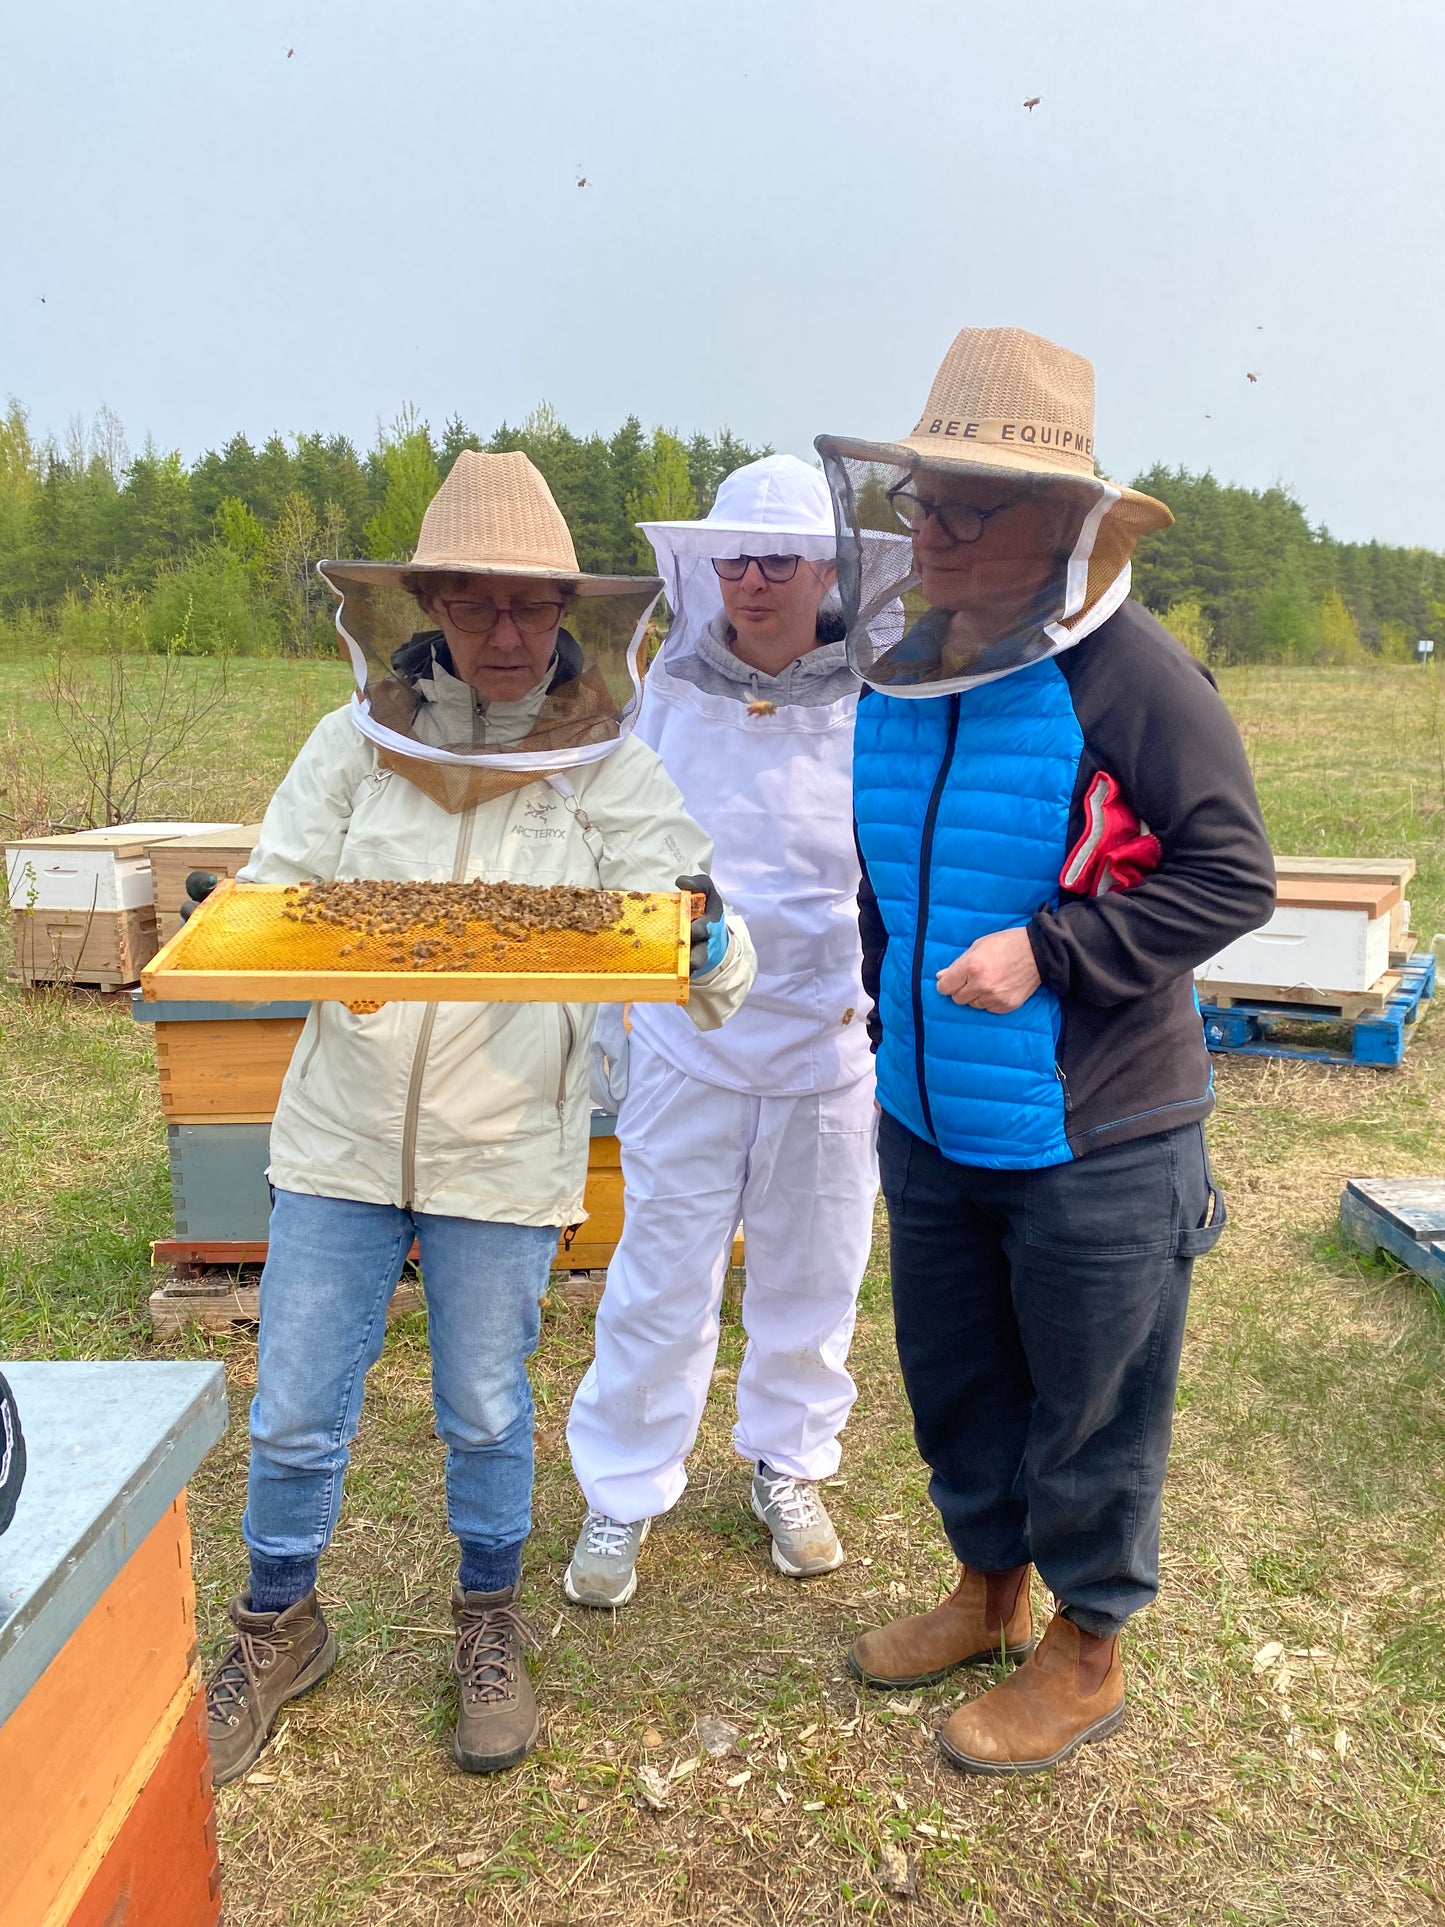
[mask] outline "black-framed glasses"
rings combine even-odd
[[[985,510],[962,504],[946,504],[927,502],[901,485],[886,492],[886,498],[899,522],[912,533],[919,533],[930,516],[936,518],[948,536],[956,543],[974,543],[982,536],[987,519],[1014,504],[1006,502]]]
[[[728,558],[713,558],[712,565],[719,578],[729,582],[740,582],[745,576],[749,567],[755,563],[765,582],[779,584],[791,581],[796,574],[801,557],[794,555],[747,555]]]
[[[509,616],[521,634],[536,636],[544,634],[560,622],[565,603],[551,599],[513,603],[500,608],[491,598],[440,598],[440,604],[455,627],[463,633],[486,636],[494,632],[502,615]]]

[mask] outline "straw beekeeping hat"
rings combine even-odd
[[[1018,328],[963,329],[954,339],[933,382],[923,414],[911,433],[893,442],[873,442],[835,436],[818,437],[819,453],[848,461],[893,466],[906,471],[926,468],[955,475],[970,470],[997,481],[1026,480],[1031,484],[1081,483],[1095,490],[1103,488],[1114,496],[1094,539],[1090,576],[1112,579],[1129,559],[1140,535],[1172,524],[1172,512],[1155,498],[1097,476],[1094,461],[1094,371],[1088,359]]]
[[[431,572],[538,578],[563,582],[579,596],[631,595],[650,586],[646,578],[591,575],[580,571],[570,531],[542,475],[523,452],[488,453],[464,449],[426,510],[413,558],[405,563],[358,561],[322,563],[325,577],[338,584],[398,581],[404,575]]]

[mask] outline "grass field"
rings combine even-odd
[[[536,1374],[540,1470],[525,1601],[538,1633],[544,1743],[518,1772],[476,1782],[446,1761],[449,1560],[420,1315],[397,1323],[375,1371],[340,1530],[321,1582],[345,1660],[323,1691],[293,1706],[261,1770],[218,1800],[230,1927],[329,1927],[333,1923],[834,1922],[863,1917],[1080,1926],[1439,1922],[1445,1901],[1445,1309],[1411,1276],[1340,1249],[1334,1215],[1345,1176],[1440,1172],[1445,1165],[1445,1017],[1433,1017],[1397,1073],[1216,1059],[1220,1101],[1211,1139],[1232,1227],[1197,1274],[1166,1507],[1164,1589],[1127,1638],[1131,1717],[1118,1737],[1050,1775],[1013,1784],[967,1781],[939,1764],[932,1729],[976,1680],[861,1701],[840,1663],[841,1647],[860,1626],[933,1602],[952,1579],[896,1384],[882,1236],[866,1286],[853,1365],[862,1390],[830,1503],[851,1558],[839,1574],[801,1589],[774,1575],[726,1434],[742,1336],[733,1304],[689,1492],[648,1542],[637,1602],[614,1620],[565,1608],[558,1582],[580,1514],[562,1440],[568,1399],[589,1356],[589,1315],[550,1300]],[[24,999],[0,990],[0,1121],[7,1171],[0,1356],[216,1356],[229,1376],[232,1429],[190,1488],[203,1638],[213,1650],[244,1568],[238,1530],[253,1339],[154,1341],[144,1317],[148,1241],[166,1229],[168,1194],[150,1041],[121,1008],[94,997]],[[1415,930],[1445,928],[1445,709],[1436,672],[1226,672],[1222,686],[1246,736],[1277,849],[1416,855]],[[251,817],[343,674],[326,667],[249,663],[232,670],[235,712],[147,809]],[[14,664],[0,665],[0,741],[15,766],[65,791],[44,708]],[[877,1859],[886,1842],[902,1844],[917,1875],[911,1902],[883,1893]],[[701,1758],[693,1723],[720,1714],[740,1730],[739,1756]],[[677,1775],[667,1812],[641,1803],[634,1770],[645,1762]]]

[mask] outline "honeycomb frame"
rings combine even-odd
[[[283,913],[296,899],[284,886],[223,881],[140,973],[144,1000],[323,1001],[378,1005],[390,1002],[684,1002],[688,1000],[692,897],[686,892],[625,893],[620,923],[602,931],[550,931],[519,939],[503,937],[487,924],[472,924],[465,939],[439,942],[433,929],[418,930],[439,952],[424,968],[387,962],[381,941],[371,943],[339,926],[290,920]],[[458,943],[492,953],[489,968],[458,964]],[[356,962],[338,955],[344,944]]]

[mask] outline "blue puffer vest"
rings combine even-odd
[[[1041,987],[1017,1012],[1002,1016],[955,1004],[936,990],[935,975],[985,933],[1025,925],[1042,906],[1056,906],[1083,737],[1065,678],[1048,659],[961,695],[906,699],[868,691],[860,702],[855,740],[855,809],[860,845],[888,934],[879,993],[883,1035],[877,1058],[878,1100],[891,1114],[956,1162],[1005,1169],[1032,1169],[1068,1161],[1073,1156],[1065,1135],[1065,1091],[1055,1063],[1061,1013],[1055,994]]]

